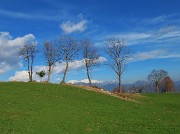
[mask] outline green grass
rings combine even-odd
[[[180,134],[180,94],[170,93],[172,94],[145,94],[142,96],[134,95],[132,97],[139,102],[130,102],[106,95],[90,91],[80,89],[76,87],[63,85],[49,84],[8,82],[6,83],[0,83],[0,134],[72,134],[121,134]]]

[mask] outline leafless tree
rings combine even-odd
[[[47,42],[44,43],[44,54],[46,61],[48,65],[48,77],[47,82],[51,81],[50,80],[50,78],[52,70],[53,67],[58,60],[59,58],[59,54],[60,56],[59,52],[53,43],[47,41]]]
[[[59,50],[61,54],[61,60],[65,61],[66,62],[66,66],[64,72],[63,81],[62,79],[61,83],[65,83],[65,80],[66,76],[69,66],[69,62],[70,62],[74,61],[77,56],[80,49],[77,41],[73,38],[69,36],[60,36],[58,40],[58,44]]]
[[[32,82],[33,68],[34,59],[36,55],[38,52],[36,45],[33,43],[29,44],[24,45],[24,47],[20,49],[19,54],[27,63],[28,65],[28,67],[29,81]]]
[[[90,41],[91,40],[85,39],[81,41],[83,56],[85,63],[86,71],[89,82],[89,85],[92,86],[91,84],[91,80],[89,72],[92,67],[98,65],[97,60],[99,58],[99,54],[97,50]]]
[[[125,41],[123,40],[118,39],[120,38],[111,38],[107,40],[107,47],[105,51],[105,52],[110,58],[109,62],[108,63],[108,64],[117,75],[118,77],[118,87],[120,90],[120,92],[122,92],[121,87],[121,77],[124,71],[125,71],[126,63],[126,62],[129,57],[129,51],[125,45]]]
[[[157,92],[159,93],[159,89],[160,83],[168,74],[169,73],[164,70],[160,70],[162,69],[158,70],[154,70],[151,72],[152,73],[148,75],[148,80],[154,82],[155,83],[156,91]]]

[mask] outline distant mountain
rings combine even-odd
[[[174,83],[176,90],[176,92],[180,92],[180,81],[175,81]]]
[[[108,81],[104,82],[97,84],[97,86],[106,90],[111,91],[116,87],[118,86],[118,82],[116,81]]]
[[[117,87],[118,83],[117,81],[104,81],[92,80],[91,83],[92,81],[92,86],[96,86],[104,89],[110,91],[112,91],[113,88]],[[89,85],[88,80],[86,79],[79,81],[73,80],[67,82],[69,83],[79,85]]]
[[[96,86],[104,89],[111,92],[114,88],[118,87],[118,82],[116,81],[104,81],[92,80],[92,86]],[[131,88],[129,87],[136,86],[141,86],[147,84],[145,83],[149,83],[148,82],[140,80],[132,84],[125,84],[124,83],[123,88],[124,86],[127,91],[128,93],[128,90]],[[89,84],[87,79],[79,81],[73,80],[69,81],[68,83],[79,85],[89,85]]]
[[[140,80],[136,81],[135,83],[129,84],[124,84],[123,87],[125,87],[126,91],[126,92],[130,92],[132,91],[131,89],[133,86],[138,87],[140,87],[144,86],[144,91],[142,92],[155,92],[155,87],[151,85],[152,86],[148,86],[150,85],[148,81]],[[94,86],[98,86],[96,87],[102,88],[106,90],[111,92],[114,88],[118,87],[118,82],[116,81],[106,81],[92,80],[92,85]],[[73,80],[68,82],[69,83],[79,85],[89,85],[88,81],[86,78],[85,80],[77,81]],[[176,92],[180,92],[180,81],[175,81],[177,82],[174,82],[176,90]],[[139,89],[137,88],[137,92]]]

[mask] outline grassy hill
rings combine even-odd
[[[24,83],[9,82],[5,83],[0,83],[0,134],[85,134],[83,133],[92,134],[119,134],[117,133],[128,134],[176,134],[180,133],[180,94],[170,93],[172,94],[154,94],[134,95],[130,96],[138,102],[134,102],[128,101],[107,95],[85,90],[75,87],[65,85],[30,83]]]

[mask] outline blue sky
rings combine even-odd
[[[67,34],[73,36],[78,39],[86,38],[90,38],[97,47],[104,48],[106,39],[110,37],[117,37],[124,38],[130,50],[132,57],[128,60],[127,69],[122,78],[123,83],[131,83],[137,80],[146,80],[149,73],[154,69],[163,69],[169,72],[169,74],[175,81],[180,79],[180,13],[180,0],[130,0],[106,0],[102,1],[88,0],[83,1],[71,0],[67,1],[63,0],[0,0],[0,71],[0,81],[17,80],[26,80],[27,73],[25,64],[22,62],[17,54],[18,49],[22,47],[27,41],[37,41],[38,48],[41,48],[43,44],[46,40],[52,40],[62,34]],[[82,61],[84,59],[78,59],[71,64],[66,81],[73,80],[82,80],[87,79]],[[92,70],[91,77],[95,80],[107,81],[116,80],[116,77],[113,71],[107,66],[101,66]],[[54,72],[51,82],[58,82],[62,79],[63,63],[57,63],[56,67],[54,67]],[[38,54],[36,59],[34,71],[46,70],[45,63],[42,54]],[[107,57],[101,51],[101,59],[98,61],[103,63]],[[35,74],[33,79],[39,79]]]

